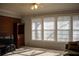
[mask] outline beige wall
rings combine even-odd
[[[25,23],[25,45],[29,45],[30,44],[31,36],[31,21],[30,17],[25,17],[21,20]]]
[[[31,40],[30,42],[30,46],[39,47],[52,49],[60,50],[64,50],[65,48],[65,43],[63,42],[58,42],[46,41],[35,41]]]

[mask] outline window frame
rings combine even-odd
[[[57,42],[68,42],[70,38],[70,24],[71,26],[70,22],[71,22],[71,16],[58,16],[57,19]],[[60,37],[58,40],[58,31],[69,31],[69,35],[68,40],[64,41],[59,41]],[[59,29],[58,26],[58,22],[60,22],[61,21],[69,21],[69,29]],[[70,20],[65,20],[67,19],[63,20],[58,19],[58,17],[69,17],[70,19]],[[63,39],[62,37],[61,39]]]
[[[56,30],[51,29],[53,30],[47,29],[44,30],[44,17],[37,17],[40,18],[42,23],[41,24],[41,30],[38,30],[42,32],[41,34],[41,38],[43,38],[40,40],[46,41],[50,41],[48,40],[44,40],[44,31],[54,31],[55,35],[54,33],[54,41],[59,42],[58,39],[58,31],[69,31],[69,40],[66,42],[70,41],[74,41],[73,34],[74,36],[73,31],[79,31],[78,29],[73,29],[73,20],[76,20],[72,18],[75,16],[78,16],[79,18],[79,15],[66,15],[64,16],[69,16],[70,17],[69,24],[69,28],[71,29],[61,29],[61,30],[56,27],[58,27],[57,23],[58,21],[58,17],[61,15],[57,16],[52,16],[50,17],[54,17],[54,21],[55,25],[54,23],[55,27],[54,25],[55,29]],[[60,42],[62,42],[61,40]],[[63,17],[63,16],[62,15],[62,17]],[[31,20],[32,20],[32,19],[31,18]]]
[[[79,29],[74,29],[74,22],[72,26],[73,26],[73,28],[72,28],[73,30],[72,30],[72,37],[73,37],[73,41],[77,41],[77,40],[74,40],[74,31],[79,31]],[[73,20],[71,21],[73,22],[76,21],[76,20],[79,21],[79,16],[78,15],[76,15],[72,17]],[[74,17],[76,16],[76,17],[78,17],[78,19],[75,20]],[[78,35],[78,34],[75,34],[75,35]],[[79,41],[79,40],[78,41]]]

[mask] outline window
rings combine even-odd
[[[73,31],[73,41],[79,41],[79,31]]]
[[[79,16],[73,16],[73,41],[79,41]]]
[[[40,18],[42,17],[38,18],[33,18],[32,21],[32,40],[38,40],[51,41],[63,42],[74,41],[79,41],[79,16],[58,16],[56,20],[55,17],[46,17]]]
[[[41,19],[39,18],[35,18],[37,19],[33,19],[32,22],[32,40],[41,40],[42,38],[40,37],[42,37],[41,33],[42,35],[41,28],[42,25],[41,24]]]
[[[54,41],[54,33],[55,27],[54,29],[55,25],[54,19],[55,20],[53,17],[46,17],[42,20],[43,19],[39,18],[32,19],[32,40],[48,40],[52,41],[50,40]],[[43,37],[42,38],[42,36],[43,36]]]
[[[68,16],[60,16],[62,17],[58,17],[57,22],[57,40],[60,41],[65,41],[63,42],[69,41],[69,36],[70,24],[70,17]]]
[[[58,41],[62,41],[65,42],[69,40],[69,31],[68,31],[62,30],[64,31],[58,31],[57,36],[58,34],[57,38],[58,36]]]
[[[54,41],[55,38],[54,37],[55,23],[55,18],[53,17],[48,17],[44,18],[44,40],[50,40]]]

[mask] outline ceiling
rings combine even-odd
[[[78,9],[79,11],[79,4],[77,3],[41,3],[39,4],[39,8],[36,10],[31,10],[30,7],[31,7],[33,3],[0,3],[0,14],[1,12],[8,13],[13,13],[17,14],[21,16],[23,15],[27,15],[40,14],[52,13],[65,12],[79,12]]]

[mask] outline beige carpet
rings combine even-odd
[[[16,49],[15,51],[11,52],[8,53],[3,56],[63,56],[64,52],[65,51],[53,50],[40,48],[28,47],[24,47],[22,48]]]

